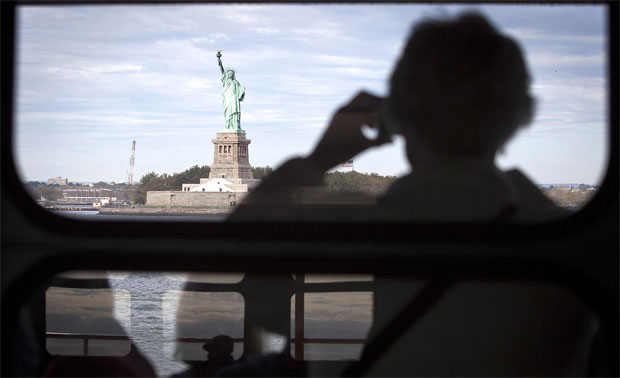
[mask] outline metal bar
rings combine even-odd
[[[177,342],[198,343],[204,343],[210,341],[212,338],[189,337],[177,337],[176,340]],[[242,338],[233,338],[233,342],[240,343],[244,341],[244,339]]]
[[[308,292],[359,292],[372,291],[375,284],[373,281],[350,281],[346,282],[336,282],[314,283],[306,283],[296,282],[293,290],[296,292],[303,287],[303,291]],[[221,284],[196,282],[186,282],[185,287],[180,290],[185,291],[208,292],[228,292],[232,291],[239,292],[243,291],[242,283]]]
[[[305,296],[304,291],[297,291],[295,294],[295,340],[301,340],[301,342],[295,343],[295,359],[299,361],[304,360],[304,342],[303,342],[305,333],[304,330],[304,313],[305,309],[304,306]],[[305,274],[301,273],[296,273],[295,280],[300,283],[303,284],[305,280]]]
[[[94,340],[129,340],[129,337],[125,335],[115,335],[95,334],[73,333],[46,332],[46,337],[56,339],[83,339],[87,337]]]
[[[301,344],[309,344],[313,343],[320,344],[364,344],[366,341],[366,339],[360,338],[351,339],[337,338],[303,338]],[[175,339],[177,342],[196,343],[200,343],[207,342],[211,340],[211,338],[205,338],[183,337],[179,337]],[[233,342],[240,343],[245,340],[242,338],[233,338]],[[297,339],[291,339],[291,343],[297,344]]]
[[[311,292],[369,292],[373,291],[375,284],[373,281],[349,281],[345,282],[333,282],[311,283],[307,283],[303,284],[303,290],[308,293]]]
[[[364,344],[366,341],[366,339],[347,339],[327,338],[303,338],[303,344],[310,344],[312,343],[317,344]],[[291,340],[291,342],[296,343],[296,340]]]
[[[91,340],[129,340],[129,337],[124,335],[113,335],[65,333],[47,332],[45,337],[57,339],[82,339],[87,338]],[[360,338],[346,338],[348,339],[340,338],[304,338],[302,343],[313,343],[336,344],[362,344],[366,342],[366,339]],[[203,337],[178,337],[175,341],[180,342],[196,343],[209,341],[213,338]],[[239,343],[244,341],[244,338],[233,338],[233,342]],[[292,344],[296,342],[296,339],[291,339]]]
[[[125,335],[113,335],[91,334],[80,334],[64,333],[46,332],[46,337],[52,339],[77,339],[82,340],[83,356],[89,356],[89,340],[129,340],[129,337]]]

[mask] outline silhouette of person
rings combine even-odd
[[[219,369],[234,362],[232,355],[234,343],[232,337],[225,335],[218,335],[213,338],[203,345],[203,349],[208,352],[207,359],[206,361],[202,361],[192,362],[190,368],[180,373],[173,375],[175,377],[211,377],[215,376]]]
[[[219,370],[216,376],[221,377],[308,377],[307,371],[291,357],[289,350],[280,353],[270,353],[263,355],[252,356],[246,360],[237,362],[229,365]]]
[[[406,220],[471,222],[531,222],[557,219],[567,213],[549,201],[533,183],[517,170],[502,172],[494,163],[496,154],[518,129],[531,122],[535,101],[529,93],[530,77],[520,49],[516,42],[499,32],[482,16],[476,13],[464,13],[453,19],[428,19],[416,25],[391,77],[389,96],[384,100],[363,91],[335,113],[326,131],[309,156],[290,160],[263,181],[231,216],[232,220],[263,216],[276,204],[288,201],[294,206],[294,196],[283,195],[293,187],[320,186],[325,171],[367,149],[388,142],[391,134],[402,134],[406,141],[406,152],[412,167],[412,173],[399,179],[377,201],[375,213]],[[399,339],[379,352],[383,353],[365,374],[372,375],[446,376],[585,375],[592,343],[598,328],[598,321],[588,306],[569,290],[548,284],[529,281],[490,281],[461,279],[429,302],[418,324],[398,330]],[[424,284],[423,280],[374,275],[373,324],[368,338],[373,341],[408,304],[415,304]],[[361,131],[364,124],[378,127],[377,139],[367,139]]]
[[[403,135],[406,141],[406,154],[412,166],[412,173],[396,181],[377,201],[379,214],[410,220],[441,221],[491,221],[495,220],[526,221],[550,220],[564,216],[566,212],[555,205],[523,174],[517,170],[502,172],[494,165],[496,155],[517,130],[531,122],[535,101],[529,93],[530,77],[519,46],[511,39],[501,34],[482,16],[474,13],[466,13],[453,21],[427,20],[417,25],[391,77],[389,95],[385,100],[363,91],[335,113],[326,131],[310,155],[290,160],[269,176],[246,199],[245,204],[283,203],[281,192],[292,187],[314,187],[322,185],[323,174],[329,169],[367,149],[390,142],[392,133]],[[378,128],[378,138],[370,140],[362,132],[363,124]],[[239,219],[245,212],[242,206],[231,219]]]

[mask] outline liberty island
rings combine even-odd
[[[260,180],[254,179],[251,165],[249,161],[249,145],[252,141],[246,138],[246,133],[241,127],[241,103],[245,97],[245,89],[236,78],[236,72],[230,68],[224,69],[221,50],[217,50],[216,57],[220,72],[222,104],[224,116],[224,128],[216,131],[216,138],[212,140],[214,150],[213,159],[208,178],[201,178],[199,183],[183,183],[179,191],[147,191],[146,205],[151,206],[209,207],[226,208],[230,209],[243,199],[248,192],[259,184]]]

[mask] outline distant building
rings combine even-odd
[[[115,194],[113,190],[100,188],[72,188],[70,189],[63,189],[63,194],[64,200],[69,201],[78,201],[85,202],[100,201],[104,199],[108,199],[114,201],[116,200]]]
[[[235,186],[232,182],[225,179],[201,179],[201,184],[182,184],[182,191],[185,192],[235,192]]]
[[[48,179],[48,185],[56,185],[67,186],[68,184],[68,180],[67,178],[63,178],[59,176],[57,177]]]

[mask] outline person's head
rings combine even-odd
[[[235,75],[235,71],[233,69],[228,69],[226,72],[227,79],[228,78],[234,79]]]
[[[471,156],[493,156],[515,132],[519,127],[529,123],[532,117],[534,101],[529,94],[529,75],[520,48],[512,39],[502,35],[482,16],[476,13],[464,13],[454,19],[428,19],[416,25],[391,79],[391,88],[386,107],[387,117],[397,130],[406,137],[409,149],[423,146],[439,155],[452,157]]]
[[[213,338],[203,345],[203,349],[208,352],[209,359],[224,359],[230,357],[233,351],[233,339],[226,335],[218,335]]]

